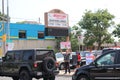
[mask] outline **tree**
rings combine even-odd
[[[69,36],[70,38],[71,45],[72,51],[74,51],[78,50],[79,46],[77,37],[79,36],[77,35],[81,35],[82,30],[81,29],[79,26],[75,25],[72,27],[71,27]],[[56,40],[56,45],[57,43],[56,48],[56,53],[60,48],[60,42],[65,42],[66,40],[66,36],[62,37],[57,37]]]
[[[56,37],[55,42],[56,40],[56,48],[55,52],[58,52],[60,48],[60,42],[62,42],[66,41],[66,37]]]
[[[111,36],[109,32],[107,30],[110,26],[114,24],[115,23],[111,20],[114,18],[114,15],[110,14],[106,9],[104,10],[100,10],[100,9],[95,12],[89,11],[86,10],[85,14],[83,15],[81,20],[80,20],[78,24],[80,24],[78,25],[82,27],[81,28],[86,30],[84,37],[85,37],[84,42],[85,45],[89,46],[93,46],[94,43],[97,43],[98,45],[98,49],[100,49],[101,45],[102,44],[106,42],[106,41],[110,39],[111,41]]]
[[[74,51],[79,50],[79,45],[80,45],[78,41],[78,36],[80,36],[82,32],[82,31],[81,27],[80,27],[76,25],[74,25],[71,29],[71,36],[70,37],[72,49]]]
[[[114,36],[120,38],[120,24],[118,24],[113,32]]]

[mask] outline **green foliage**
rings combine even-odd
[[[118,24],[113,32],[114,36],[120,38],[120,24]]]
[[[47,49],[52,49],[52,46],[47,46]]]
[[[79,50],[79,47],[78,36],[80,36],[82,32],[82,30],[80,26],[74,25],[72,28],[71,37],[70,35],[71,42],[72,50],[75,51]]]
[[[60,42],[65,42],[66,41],[66,37],[56,37],[55,41],[56,39],[56,50],[54,51],[59,52],[60,46]]]
[[[75,27],[74,25],[71,29],[70,36],[69,34],[71,45],[72,51],[74,51],[78,50],[79,46],[77,37],[78,37],[79,34],[80,36],[82,31],[80,27],[75,25]],[[66,36],[64,37],[57,37],[56,40],[57,45],[56,46],[56,51],[59,51],[60,47],[60,42],[66,42]]]
[[[111,25],[112,25],[115,23],[111,20],[114,18],[114,15],[112,15],[106,10],[99,10],[96,12],[88,11],[86,10],[85,14],[84,14],[82,19],[80,20],[78,24],[80,24],[78,25],[82,27],[81,28],[86,30],[85,37],[84,41],[85,45],[90,46],[94,46],[92,45],[96,42],[98,45],[98,49],[100,48],[102,43],[107,42],[107,40],[111,40],[110,32],[109,34],[107,30]]]

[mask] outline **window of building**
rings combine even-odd
[[[26,38],[26,31],[24,30],[20,30],[19,33],[19,38]]]
[[[38,38],[44,38],[44,32],[42,32],[38,31]]]

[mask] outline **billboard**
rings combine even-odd
[[[47,20],[48,24],[47,27],[66,27],[67,29],[68,25],[68,15],[67,14],[55,13],[47,13],[47,18],[48,16]]]

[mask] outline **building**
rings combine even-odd
[[[0,23],[1,27],[0,25],[0,40],[1,38],[0,43],[0,51],[3,52],[4,52],[3,49],[5,48],[6,50],[17,49],[23,49],[27,48],[25,49],[34,48],[48,48],[46,47],[50,46],[54,49],[56,45],[55,40],[54,41],[55,37],[51,36],[46,36],[45,33],[45,26],[40,24],[25,24],[11,23],[9,24],[10,28],[8,33],[7,26],[6,22],[4,25],[5,27],[5,30],[1,30],[3,29],[2,27],[2,23]],[[8,39],[8,36],[5,43],[5,47],[3,47],[4,43],[2,40],[2,37],[5,31],[6,35],[9,34],[10,37]]]

